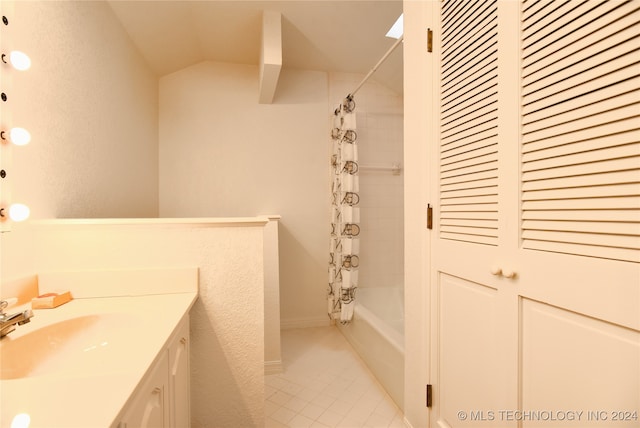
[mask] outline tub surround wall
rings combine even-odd
[[[21,233],[30,237],[24,242],[32,256],[32,272],[41,272],[44,287],[63,288],[65,280],[76,289],[96,271],[111,271],[112,279],[117,280],[118,275],[134,275],[138,271],[154,273],[154,268],[199,268],[199,283],[200,295],[191,312],[192,427],[215,427],[260,426],[264,423],[264,353],[263,234],[267,218],[242,219],[152,220],[58,220],[21,225]],[[113,293],[120,294],[127,291],[116,287]]]

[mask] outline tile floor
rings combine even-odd
[[[294,427],[338,427],[343,428],[372,427],[399,428],[404,427],[402,413],[357,354],[336,327],[318,327],[313,328],[282,330],[281,341],[284,373],[265,376],[265,407],[267,428]]]

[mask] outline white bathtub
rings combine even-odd
[[[404,399],[404,300],[403,289],[399,287],[360,287],[356,293],[356,305],[352,322],[346,325],[339,325],[342,332],[400,408],[403,409]]]

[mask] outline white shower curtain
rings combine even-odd
[[[358,281],[359,249],[359,209],[357,205],[359,201],[359,188],[357,140],[356,128],[355,103],[352,96],[347,96],[335,111],[333,117],[331,135],[333,147],[333,153],[331,161],[332,169],[331,224],[328,298],[328,313],[331,319],[339,320],[343,323],[348,323],[353,317],[354,300]]]

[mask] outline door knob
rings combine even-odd
[[[513,278],[516,276],[516,272],[510,269],[502,269],[501,267],[497,266],[492,266],[490,270],[491,273],[496,276],[502,276],[506,278]]]
[[[508,269],[506,269],[502,271],[502,275],[506,278],[513,278],[516,276],[516,272],[512,270]]]

